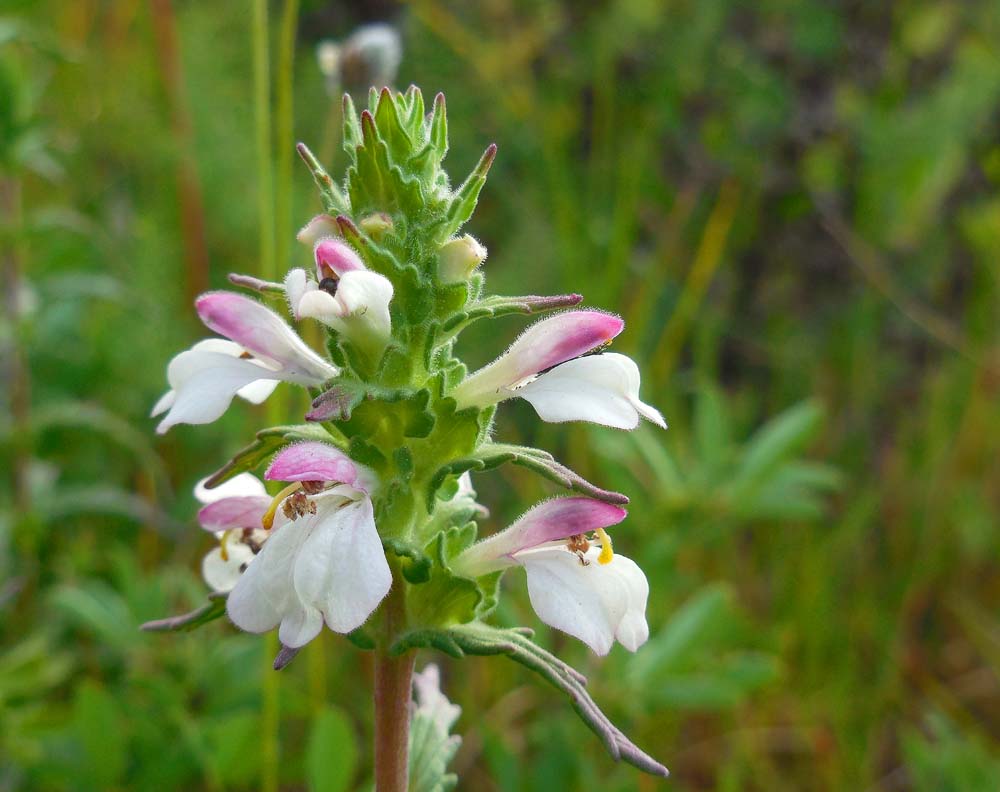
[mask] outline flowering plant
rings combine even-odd
[[[255,295],[212,291],[196,300],[198,316],[219,338],[206,339],[174,357],[167,369],[169,389],[154,408],[161,433],[178,424],[209,424],[227,409],[235,396],[262,403],[282,381],[308,388],[314,401],[300,424],[268,428],[197,489],[200,525],[219,539],[202,566],[212,593],[209,604],[191,614],[148,624],[148,629],[186,629],[226,613],[236,627],[259,634],[277,628],[282,647],[274,666],[282,667],[326,626],[376,654],[376,777],[379,790],[406,789],[408,714],[414,649],[435,648],[452,656],[504,654],[533,669],[566,694],[612,755],[652,774],[667,772],[612,725],[589,696],[582,676],[530,640],[530,631],[488,625],[505,569],[524,566],[531,604],[541,620],[606,655],[616,640],[632,652],[648,639],[646,577],[634,562],[613,550],[608,530],[625,520],[627,496],[592,485],[542,450],[497,442],[491,435],[497,404],[513,397],[526,399],[545,422],[589,421],[620,429],[634,429],[642,418],[665,427],[661,414],[639,399],[639,371],[629,357],[604,350],[624,328],[617,315],[578,307],[582,296],[487,296],[480,267],[487,255],[481,243],[459,231],[472,214],[497,148],[491,144],[467,179],[454,190],[440,165],[448,149],[445,99],[440,93],[427,114],[420,91],[412,87],[404,94],[371,91],[368,108],[359,114],[345,95],[345,147],[353,161],[341,188],[303,145],[298,148],[316,181],[325,211],[304,226],[298,238],[312,250],[313,267],[292,269],[280,284],[234,274],[230,281]],[[468,475],[505,464],[523,466],[576,493],[539,503],[506,529],[477,541],[483,509]],[[457,336],[473,322],[519,313],[528,315],[559,311],[530,325],[495,361],[471,374],[454,352]],[[316,353],[279,314],[285,302],[295,321],[317,320],[327,329],[326,355]],[[273,497],[251,472],[264,467],[263,479],[283,485]]]

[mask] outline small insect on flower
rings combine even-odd
[[[588,566],[591,562],[585,557],[585,553],[590,549],[590,543],[584,534],[575,534],[570,536],[567,542],[566,548],[577,555],[582,566]]]
[[[318,283],[318,288],[332,296],[336,296],[339,283],[339,279],[329,277],[325,277]]]

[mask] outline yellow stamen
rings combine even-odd
[[[227,541],[233,530],[225,530],[220,539],[220,554],[222,561],[227,562],[229,559],[227,547]]]
[[[302,488],[303,482],[293,482],[280,491],[274,498],[261,520],[262,527],[266,530],[271,530],[277,510],[282,501],[288,496]]]
[[[603,528],[596,528],[597,537],[601,544],[601,550],[598,559],[598,564],[605,565],[611,562],[614,556],[611,538]]]

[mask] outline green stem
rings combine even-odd
[[[275,243],[273,192],[271,118],[270,97],[269,24],[267,0],[254,0],[252,33],[253,55],[255,121],[255,137],[258,179],[258,209],[260,276],[266,280],[278,280],[274,255]]]
[[[299,6],[298,0],[285,0],[282,12],[279,36],[278,69],[276,88],[277,118],[277,155],[275,209],[275,226],[277,230],[276,265],[281,272],[288,269],[286,260],[289,248],[287,240],[291,238],[293,227],[291,199],[292,193],[292,174],[294,147],[294,114],[293,107],[294,63]]]
[[[678,361],[684,341],[694,321],[697,310],[700,305],[725,252],[725,245],[739,205],[740,187],[735,181],[725,181],[721,187],[714,207],[708,220],[696,255],[675,308],[660,337],[654,353],[651,357],[653,378],[658,382],[667,382]]]
[[[185,92],[176,21],[172,0],[152,0],[150,8],[157,59],[162,77],[176,150],[176,173],[177,195],[184,255],[186,296],[190,302],[209,287],[209,255],[206,240],[204,202],[195,154],[193,125],[189,104]]]
[[[23,222],[21,182],[14,178],[0,179],[0,217],[10,221],[10,230],[14,237],[14,242],[5,248],[0,256],[0,274],[5,285],[6,315],[12,329],[6,375],[9,383],[10,414],[13,421],[13,459],[10,469],[14,514],[25,516],[32,512],[29,471],[32,453],[30,417],[31,399],[31,373],[22,344],[22,335],[23,261],[23,237],[21,233]]]
[[[261,729],[261,780],[260,789],[264,792],[277,792],[279,785],[279,769],[280,747],[279,737],[280,715],[280,674],[274,671],[272,666],[274,658],[280,649],[277,633],[273,632],[265,636],[262,659],[263,671]]]
[[[412,651],[398,657],[389,656],[388,649],[393,639],[406,624],[404,585],[400,575],[394,572],[393,587],[383,605],[384,640],[376,652],[374,668],[374,708],[375,720],[374,751],[376,792],[406,792],[408,787],[409,765],[408,767],[411,687],[415,656]]]
[[[254,84],[255,141],[258,181],[259,276],[267,280],[276,280],[274,213],[274,187],[272,169],[269,43],[269,21],[267,0],[253,0],[252,41]],[[261,739],[261,772],[260,787],[263,792],[277,792],[279,783],[280,676],[273,671],[271,665],[278,648],[277,637],[271,633],[264,642]],[[281,423],[282,405],[276,394],[268,402],[268,416],[275,423]]]

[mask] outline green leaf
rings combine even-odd
[[[358,753],[354,726],[343,711],[334,707],[327,707],[314,719],[305,750],[305,774],[310,792],[345,792],[351,789],[357,765]]]
[[[127,421],[100,405],[77,401],[70,401],[47,404],[36,409],[31,414],[31,430],[38,434],[56,429],[69,428],[94,431],[131,452],[142,467],[149,472],[162,491],[169,491],[169,478],[166,468],[148,438],[148,433],[140,430]]]
[[[52,688],[63,683],[73,669],[73,661],[70,654],[56,650],[43,635],[32,635],[5,650],[0,656],[0,700],[7,706],[19,699],[39,700]]]
[[[695,435],[700,461],[710,472],[719,469],[724,462],[724,456],[731,441],[728,424],[728,416],[725,404],[716,387],[705,382],[699,390],[695,405],[694,422]]]
[[[777,680],[781,669],[776,658],[768,654],[752,652],[738,652],[726,656],[706,666],[702,671],[685,673],[664,679],[649,689],[649,699],[652,706],[704,710],[728,710],[737,707],[753,692]]]
[[[779,464],[788,459],[805,444],[819,427],[823,416],[822,410],[816,402],[807,401],[785,411],[764,425],[751,439],[737,469],[730,494],[731,502],[737,502],[774,471]]]
[[[134,619],[123,597],[106,583],[99,580],[89,580],[76,585],[64,585],[54,590],[49,597],[53,608],[67,616],[79,626],[96,636],[103,644],[120,649],[126,649],[136,644],[139,640]]]
[[[202,724],[204,739],[204,751],[206,763],[210,763],[227,787],[251,788],[259,772],[259,754],[257,750],[259,721],[257,714],[253,712],[241,711],[215,718]]]
[[[77,687],[73,708],[73,732],[82,745],[85,760],[83,766],[78,768],[81,778],[98,790],[117,788],[123,779],[127,764],[127,736],[124,719],[113,696],[105,689],[91,680],[85,680]]]
[[[658,679],[679,667],[717,634],[712,627],[730,619],[732,604],[732,590],[726,585],[714,584],[705,586],[676,611],[666,626],[643,647],[643,651],[631,658],[629,673],[636,688],[649,687]]]
[[[741,625],[740,615],[736,610],[732,590],[726,585],[708,584],[691,597],[674,615],[666,626],[650,638],[643,650],[628,659],[626,677],[629,688],[635,696],[641,694],[646,707],[665,707],[697,709],[730,709],[740,704],[749,694],[779,678],[780,666],[776,657],[762,652],[738,650],[727,652],[727,645]]]
[[[116,487],[99,485],[63,486],[37,502],[39,516],[47,523],[59,523],[81,514],[95,514],[122,517],[141,523],[155,526],[165,531],[180,532],[184,526],[143,497]]]
[[[913,780],[913,789],[917,792],[978,792],[997,788],[1000,783],[1000,760],[990,738],[967,725],[962,730],[942,713],[932,710],[925,718],[921,728],[909,727],[903,731],[902,747],[908,774]]]

